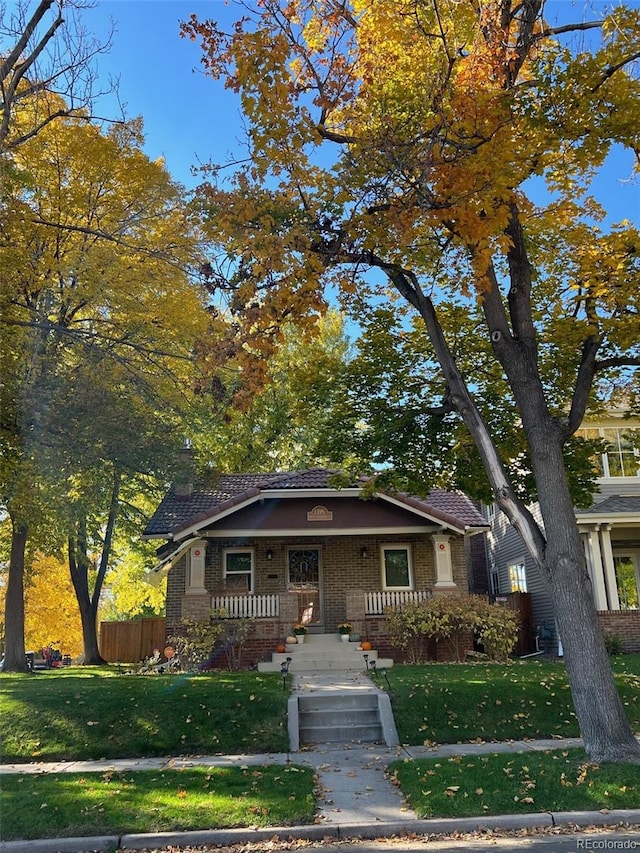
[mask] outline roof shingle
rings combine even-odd
[[[180,530],[206,520],[235,505],[239,505],[261,493],[277,490],[301,491],[333,488],[329,481],[339,472],[323,468],[313,468],[302,471],[265,474],[253,474],[221,475],[214,488],[193,490],[189,495],[179,495],[173,488],[168,492],[147,524],[143,535],[149,537],[169,537]],[[447,524],[456,527],[488,527],[487,523],[470,499],[461,492],[448,492],[441,489],[433,489],[425,500],[400,492],[392,495],[396,500],[410,508],[429,514]],[[352,486],[359,487],[355,481]]]

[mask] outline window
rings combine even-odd
[[[636,561],[631,554],[625,554],[623,555],[614,555],[614,562],[618,595],[621,610],[639,610],[639,580]]]
[[[525,566],[524,562],[520,562],[508,565],[508,573],[511,592],[527,592],[527,586]]]
[[[500,594],[500,589],[499,572],[497,568],[492,566],[490,574],[490,591],[493,596],[496,596]]]
[[[605,450],[594,459],[600,477],[634,477],[640,475],[640,455],[638,450],[639,430],[631,428],[584,428],[577,431],[577,435],[583,438],[592,440],[597,439],[603,440],[606,444]]]
[[[412,569],[410,557],[410,548],[404,545],[382,546],[383,582],[384,589],[413,589],[412,573]]]
[[[253,550],[231,549],[224,551],[224,573],[225,583],[229,591],[234,590],[238,592],[253,592]]]

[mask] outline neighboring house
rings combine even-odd
[[[468,569],[471,538],[489,529],[481,514],[465,495],[433,489],[426,500],[401,493],[378,493],[363,500],[364,478],[343,489],[332,485],[333,471],[320,468],[290,473],[220,475],[214,488],[172,487],[147,525],[143,537],[162,539],[167,543],[157,551],[161,561],[153,571],[158,576],[167,573],[167,631],[169,635],[183,617],[202,617],[211,609],[224,608],[230,616],[255,618],[254,630],[247,649],[247,664],[263,659],[292,632],[292,626],[304,618],[312,632],[337,632],[339,623],[350,621],[354,631],[390,651],[386,638],[383,613],[385,606],[440,593],[469,592]]]
[[[577,433],[587,438],[602,438],[607,447],[597,461],[599,476],[593,505],[585,510],[576,510],[576,517],[584,544],[586,559],[596,605],[603,630],[623,638],[625,652],[640,652],[640,457],[637,438],[640,433],[640,421],[623,418],[624,412],[614,412],[605,417],[586,423]],[[557,649],[558,638],[553,605],[538,571],[525,552],[521,539],[503,514],[492,509],[487,514],[492,528],[487,537],[488,560],[491,595],[498,597],[514,592],[530,593],[534,623],[538,630],[540,647],[548,650]],[[540,521],[539,509],[534,505],[533,510],[536,520]]]

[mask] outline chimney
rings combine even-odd
[[[187,440],[184,447],[177,453],[176,476],[174,487],[174,492],[177,497],[189,497],[193,492],[194,471],[195,467],[195,454],[189,440]]]

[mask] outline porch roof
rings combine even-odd
[[[579,522],[588,523],[604,523],[635,524],[640,523],[640,494],[638,495],[612,495],[596,503],[586,510],[576,512],[576,517]]]
[[[341,472],[323,468],[315,468],[302,471],[255,474],[221,475],[214,488],[195,489],[184,495],[172,487],[148,523],[142,535],[146,538],[159,538],[179,540],[223,516],[230,515],[260,498],[267,498],[276,494],[287,497],[315,496],[319,497],[359,495],[368,480],[362,477],[343,488],[338,488],[330,481]],[[399,505],[417,516],[429,518],[459,532],[487,530],[489,526],[469,498],[461,492],[451,492],[434,488],[425,499],[399,492],[390,493],[378,492],[377,497]]]

